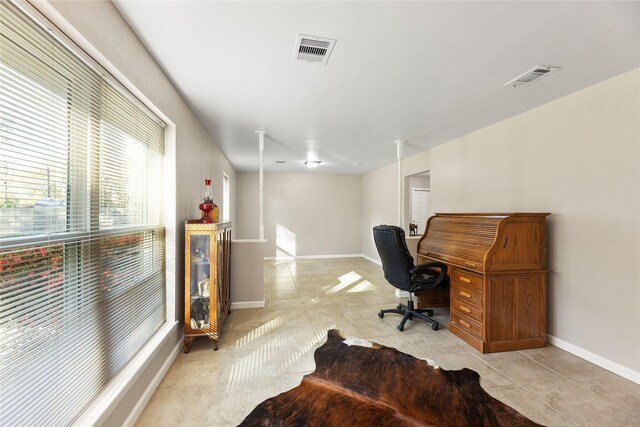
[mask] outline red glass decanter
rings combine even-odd
[[[217,222],[217,216],[218,208],[216,204],[212,202],[211,183],[211,179],[205,179],[205,189],[204,198],[203,202],[199,206],[199,208],[202,212],[202,216],[199,222],[206,223],[212,223]]]

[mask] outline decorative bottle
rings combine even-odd
[[[202,216],[200,220],[203,223],[218,223],[218,215],[219,211],[218,207],[212,200],[211,183],[211,179],[205,179],[205,190],[203,203],[199,204],[199,208],[202,212]]]

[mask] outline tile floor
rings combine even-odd
[[[380,320],[376,314],[380,308],[391,308],[397,303],[393,288],[384,280],[380,266],[361,258],[285,261],[265,263],[265,285],[266,305],[264,309],[234,310],[225,322],[219,351],[214,352],[210,341],[204,338],[196,339],[189,354],[180,353],[139,419],[137,425],[158,427],[186,425],[235,426],[261,401],[298,385],[304,375],[314,370],[313,352],[325,341],[327,329],[337,328],[349,335],[362,337],[400,350],[418,357],[431,359],[444,369],[470,368],[481,374],[481,384],[491,395],[511,406],[538,423],[549,426],[640,426],[640,386],[555,347],[514,352],[481,354],[447,331],[448,311],[437,309],[435,315],[442,325],[437,332],[421,321],[408,322],[404,332],[397,331],[399,315],[388,315]]]

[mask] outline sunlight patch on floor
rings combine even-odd
[[[345,289],[359,280],[363,277],[352,271],[339,277],[338,279],[340,283],[333,286],[324,292],[327,294],[335,294]]]
[[[244,336],[236,340],[234,344],[236,349],[240,349],[248,344],[252,342],[276,328],[281,325],[283,320],[282,317],[277,317],[274,319],[269,321],[254,329],[249,332]]]
[[[369,292],[376,291],[377,289],[372,283],[367,280],[363,280],[363,281],[353,286],[351,289],[347,290],[347,293],[356,293]]]
[[[283,329],[271,333],[268,342],[256,349],[252,350],[249,354],[234,361],[225,388],[228,392],[238,388],[244,388],[248,382],[255,381],[257,372],[263,371],[267,376],[280,375],[288,372],[289,368],[293,365],[320,342],[326,340],[327,330],[336,328],[336,324],[329,321],[303,327],[299,329]],[[270,369],[274,369],[272,373],[268,375]],[[275,361],[275,365],[268,365]],[[296,345],[292,346],[293,341]]]
[[[282,325],[284,318],[279,316],[253,329],[243,336],[231,344],[234,345],[235,349],[241,349],[261,337],[275,330]],[[308,309],[319,303],[319,298],[315,296],[314,297],[308,298],[292,307],[295,312],[299,312],[306,313]]]

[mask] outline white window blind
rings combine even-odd
[[[162,194],[163,183],[164,127],[13,5],[5,1],[0,2],[0,426],[70,425],[125,365],[166,321],[164,217]]]

